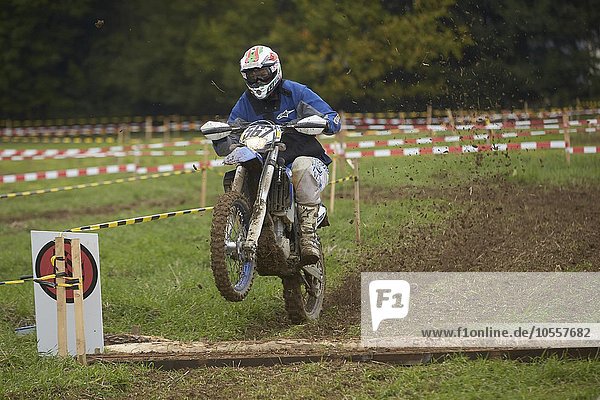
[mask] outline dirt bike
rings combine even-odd
[[[325,286],[325,270],[322,250],[318,263],[303,266],[300,259],[299,225],[290,168],[279,155],[280,151],[285,151],[285,144],[280,141],[287,130],[294,129],[302,134],[315,135],[320,134],[326,126],[326,120],[318,116],[311,116],[292,124],[280,125],[264,120],[253,122],[244,126],[232,126],[222,122],[210,121],[201,126],[201,132],[210,140],[218,140],[232,134],[239,134],[239,143],[233,144],[223,163],[236,166],[235,170],[226,173],[223,181],[225,192],[218,200],[213,211],[210,246],[211,254],[211,265],[216,285],[222,296],[229,301],[242,301],[247,295],[252,285],[255,272],[262,276],[278,276],[282,279],[285,308],[290,320],[294,323],[317,319],[322,309]],[[317,228],[328,225],[326,208],[321,204],[317,219]]]

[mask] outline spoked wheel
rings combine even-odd
[[[288,277],[282,277],[283,289],[283,296],[287,313],[292,323],[299,324],[311,320],[316,320],[319,316],[322,309],[325,290],[325,277],[324,258],[321,251],[319,262],[302,267],[297,273]]]
[[[229,192],[222,195],[214,208],[211,232],[211,266],[217,287],[223,297],[230,301],[242,301],[248,293],[253,282],[255,262],[244,259],[242,247],[247,235],[251,212],[247,200],[242,194],[235,192]]]

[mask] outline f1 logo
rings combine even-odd
[[[377,331],[381,322],[385,319],[401,319],[407,316],[409,308],[410,290],[410,284],[404,280],[374,280],[369,283],[369,295],[371,314],[372,327],[373,331]]]

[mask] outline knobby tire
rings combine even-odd
[[[213,211],[210,248],[211,250],[211,267],[217,288],[223,297],[228,300],[234,302],[243,300],[247,295],[252,285],[254,277],[254,264],[252,268],[250,279],[244,286],[238,289],[234,288],[239,281],[233,282],[230,276],[231,271],[228,267],[227,262],[233,259],[226,253],[225,243],[228,238],[226,236],[226,229],[230,217],[239,211],[243,219],[242,224],[247,234],[248,225],[251,215],[251,209],[248,204],[247,199],[241,194],[237,192],[228,192],[220,196],[220,197]],[[241,267],[240,265],[238,279],[242,278]],[[236,260],[242,265],[242,261]]]

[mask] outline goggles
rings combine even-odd
[[[272,78],[273,74],[270,67],[264,67],[260,68],[256,68],[244,71],[246,81],[250,84],[253,84],[259,81],[264,83],[268,83]]]

